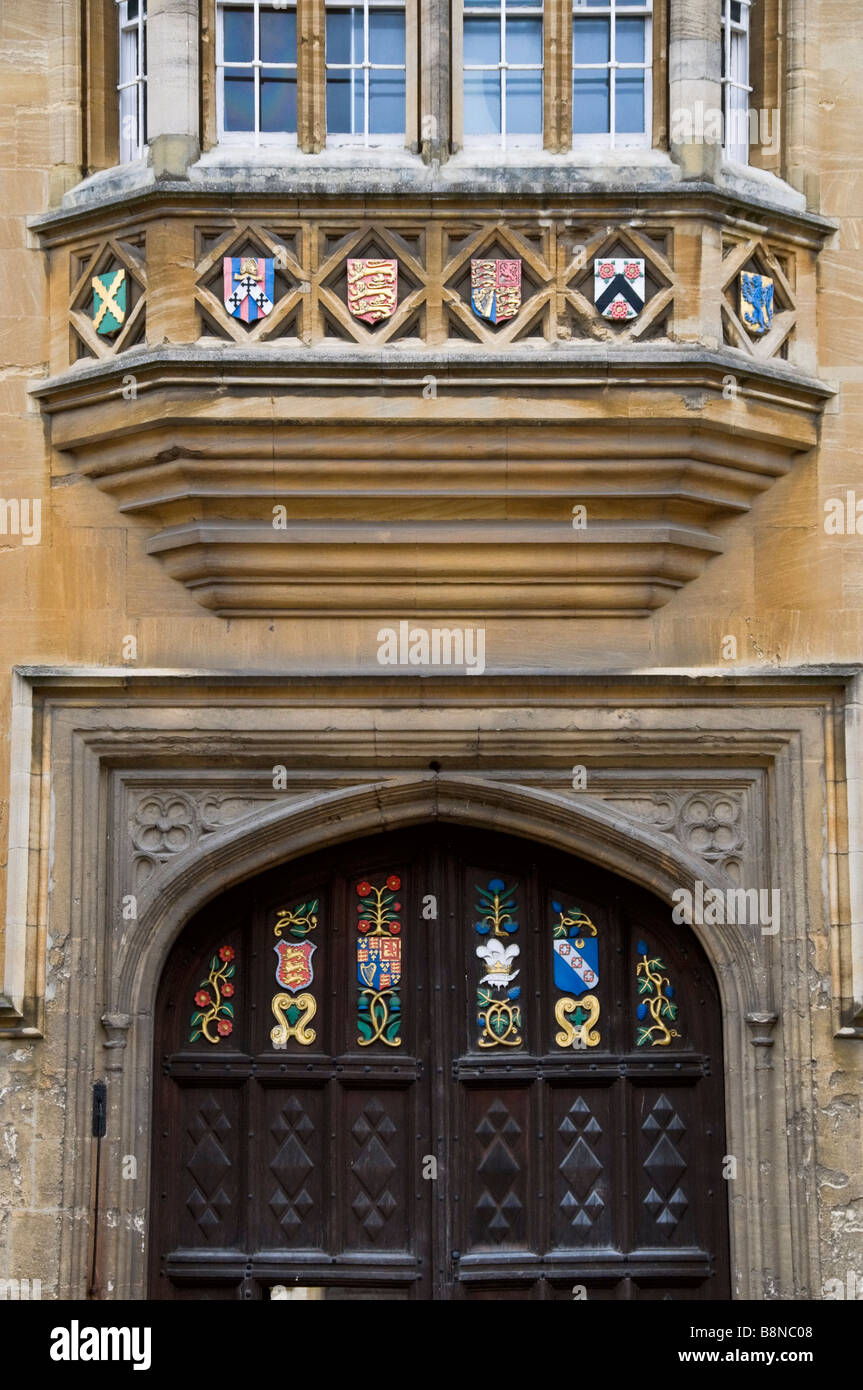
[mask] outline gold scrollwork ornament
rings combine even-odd
[[[302,993],[294,1000],[290,995],[282,993],[273,997],[271,1007],[278,1026],[273,1028],[270,1035],[273,1046],[278,1049],[284,1048],[292,1036],[302,1045],[310,1045],[315,1041],[316,1031],[307,1026],[316,1011],[316,1001],[310,993]],[[288,1019],[285,1011],[293,1006],[300,1013],[293,1024]]]
[[[596,1047],[600,1042],[600,1032],[594,1028],[600,1017],[600,1005],[596,996],[589,994],[578,1000],[565,996],[557,1000],[555,1008],[555,1017],[562,1030],[555,1035],[555,1043],[562,1048],[573,1046]],[[588,1017],[582,1025],[576,1025],[568,1022],[567,1016],[573,1013],[580,1008],[587,1011]]]

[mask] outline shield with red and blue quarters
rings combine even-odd
[[[357,940],[357,976],[359,985],[379,991],[397,986],[401,977],[401,938],[363,936]]]

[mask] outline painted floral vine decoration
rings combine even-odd
[[[191,1017],[189,1042],[196,1042],[202,1035],[210,1044],[217,1044],[222,1038],[230,1036],[233,1030],[234,1007],[230,1001],[236,991],[232,979],[235,973],[235,949],[224,944],[211,959],[209,973],[206,979],[202,980],[194,998],[196,1010]]]
[[[646,997],[637,1006],[636,1015],[642,1026],[649,1015],[652,1020],[651,1025],[639,1027],[636,1044],[639,1048],[649,1042],[651,1046],[668,1046],[672,1039],[682,1036],[676,1029],[670,1029],[663,1020],[674,1022],[678,1014],[678,1005],[673,1002],[674,990],[667,976],[661,973],[667,968],[658,956],[649,957],[647,944],[641,939],[637,944],[637,951],[641,958],[637,965],[638,994]]]

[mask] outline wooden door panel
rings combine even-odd
[[[321,1086],[295,1086],[288,1088],[258,1085],[254,1091],[253,1118],[249,1134],[253,1164],[251,1190],[257,1194],[253,1216],[252,1247],[259,1250],[276,1249],[321,1250],[325,1249],[329,1142],[325,1089]]]
[[[552,1172],[550,1186],[552,1219],[551,1248],[560,1251],[618,1247],[622,1239],[620,1216],[620,1173],[616,1158],[619,1145],[618,1087],[583,1086],[579,1088],[557,1085],[550,1087],[551,1117]]]
[[[468,1231],[464,1246],[465,1252],[524,1250],[529,1247],[529,1222],[535,1166],[530,1157],[537,1130],[532,1089],[526,1086],[508,1087],[466,1086],[464,1090],[464,1120],[461,1131],[465,1136],[469,1150],[467,1211]]]
[[[636,1220],[634,1241],[637,1248],[705,1248],[701,1216],[697,1198],[701,1188],[697,1166],[705,1137],[696,1130],[695,1095],[693,1086],[634,1086],[631,1090],[634,1137],[636,1141],[636,1183],[633,1195]]]
[[[176,1218],[175,1244],[181,1248],[239,1248],[242,1216],[240,1156],[244,1148],[242,1137],[245,1094],[240,1087],[211,1085],[198,1088],[178,1087],[178,1130],[181,1156],[179,1198],[173,1207]]]
[[[600,1300],[728,1297],[728,1272],[720,1009],[716,983],[699,944],[647,894],[590,865],[518,840],[458,827],[426,826],[369,840],[269,872],[209,905],[181,935],[164,973],[156,1016],[158,1088],[154,1131],[152,1285],[156,1297],[265,1298],[274,1282],[322,1287],[326,1298],[572,1299],[574,1288]],[[272,999],[281,992],[286,1035],[280,1046]],[[214,1015],[195,996],[220,989]],[[438,915],[423,913],[430,894]]]
[[[350,1087],[342,1093],[342,1131],[346,1139],[349,1175],[343,1190],[342,1213],[346,1226],[344,1246],[349,1251],[407,1252],[415,1247],[409,1221],[409,1194],[414,1188],[409,1178],[415,1174],[413,1103],[408,1091],[381,1087],[372,1089]]]

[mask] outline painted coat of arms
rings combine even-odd
[[[571,939],[557,939],[553,941],[554,954],[554,983],[558,989],[571,993],[577,997],[594,987],[599,981],[598,962],[598,942],[594,939],[585,939],[578,949]]]
[[[372,325],[392,316],[397,306],[398,298],[398,261],[394,259],[349,259],[347,263],[347,303],[352,316]]]
[[[507,260],[481,259],[471,259],[471,303],[475,314],[495,324],[513,318],[518,312],[521,306],[522,263],[520,259]]]
[[[126,269],[120,268],[92,277],[92,286],[94,294],[93,305],[93,322],[96,332],[101,335],[110,336],[117,332],[122,326],[126,318],[127,294]]]
[[[644,259],[628,258],[606,258],[594,260],[594,298],[596,307],[605,318],[616,321],[630,320],[636,317],[644,307],[646,288]]]
[[[774,281],[770,278],[757,273],[742,271],[740,277],[739,312],[744,325],[751,334],[759,336],[767,332],[772,325],[774,313]]]
[[[274,260],[270,258],[246,257],[225,257],[223,261],[224,289],[224,303],[230,314],[245,323],[251,323],[272,313],[274,294]]]
[[[587,914],[577,907],[564,908],[561,902],[554,901],[552,907],[557,916],[552,932],[554,985],[561,994],[555,1005],[555,1018],[560,1027],[554,1040],[559,1047],[591,1048],[600,1045],[600,1032],[596,1026],[600,1016],[600,999],[590,991],[599,984],[599,954],[596,928]]]
[[[401,976],[401,942],[400,938],[376,937],[365,937],[357,941],[357,968],[359,984],[377,992],[398,986]]]
[[[313,976],[312,956],[317,946],[307,941],[301,943],[280,941],[273,947],[277,955],[276,977],[277,983],[294,994],[312,984]]]

